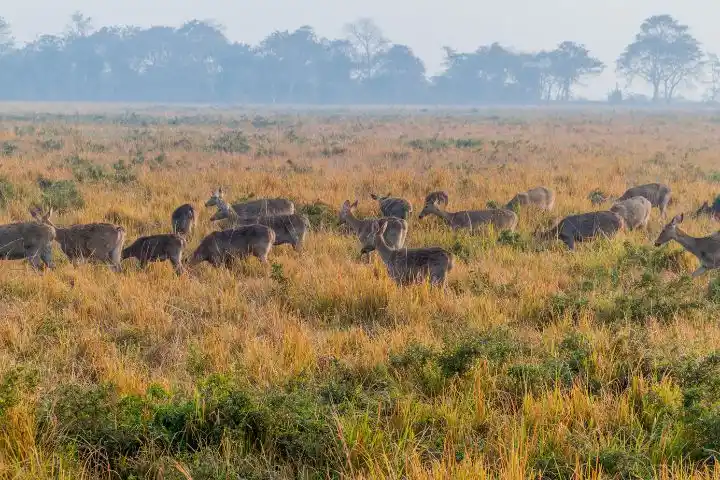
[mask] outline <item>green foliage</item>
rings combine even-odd
[[[249,152],[251,148],[248,137],[241,130],[232,130],[223,132],[211,139],[208,148],[210,151],[226,153],[244,154]]]
[[[0,156],[7,157],[13,156],[17,151],[18,149],[17,145],[11,142],[7,141],[1,143],[0,146]]]
[[[81,157],[76,154],[65,159],[65,163],[70,167],[76,181],[83,183],[96,183],[105,180],[107,176],[105,169],[101,166],[95,164],[89,160]]]
[[[132,166],[127,164],[123,159],[119,159],[117,162],[112,165],[113,171],[113,179],[116,183],[123,184],[128,184],[134,182],[137,178],[132,168]]]
[[[303,205],[298,209],[298,213],[301,214],[307,215],[311,226],[314,231],[329,230],[337,230],[340,225],[337,212],[333,207],[323,202],[317,201],[312,203]]]
[[[64,140],[52,137],[51,138],[47,138],[43,140],[38,141],[38,146],[43,150],[47,152],[54,151],[58,151],[64,149]]]
[[[0,208],[5,208],[9,203],[16,195],[16,189],[14,185],[4,176],[0,176]]]
[[[46,206],[51,207],[60,212],[66,212],[70,210],[82,208],[86,204],[74,181],[70,180],[62,180],[56,181],[40,178],[38,181],[42,191],[42,198],[43,202]]]

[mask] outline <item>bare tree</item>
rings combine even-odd
[[[375,74],[379,66],[379,58],[389,49],[390,43],[380,28],[371,18],[363,17],[351,23],[346,24],[344,29],[348,39],[354,47],[354,51],[355,61],[357,65],[357,76],[363,80],[370,78]]]
[[[706,63],[707,69],[706,73],[707,75],[705,83],[708,85],[708,89],[706,90],[705,97],[709,102],[715,102],[720,95],[720,59],[717,54],[709,53],[707,55],[708,59]]]

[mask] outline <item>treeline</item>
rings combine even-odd
[[[81,101],[222,102],[298,104],[533,104],[571,101],[574,87],[608,67],[580,43],[566,40],[550,51],[520,52],[495,43],[464,53],[445,46],[444,71],[428,79],[424,64],[409,46],[391,42],[371,19],[364,18],[345,26],[345,38],[335,39],[320,38],[309,25],[293,31],[274,31],[256,46],[230,41],[215,23],[193,20],[179,27],[157,26],[149,28],[111,26],[94,29],[90,18],[76,12],[62,35],[41,35],[37,40],[21,45],[13,41],[11,26],[0,17],[0,100]],[[638,77],[652,85],[655,100],[672,100],[678,85],[700,80],[710,63],[686,27],[668,15],[651,17],[642,24],[640,32],[617,61],[616,70],[629,82]],[[611,101],[623,101],[623,95],[619,88],[608,96]],[[716,86],[713,82],[707,95],[715,99]]]

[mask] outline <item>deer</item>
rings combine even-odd
[[[404,247],[408,229],[408,225],[405,220],[395,217],[387,217],[364,219],[359,219],[354,215],[353,211],[358,205],[357,199],[351,204],[348,199],[343,202],[339,215],[340,221],[350,226],[357,237],[361,245],[360,258],[367,254],[367,261],[370,262],[370,253],[375,250],[375,240],[372,231],[373,225],[376,223],[386,225],[383,231],[386,243],[392,248],[396,249]]]
[[[650,183],[629,188],[616,200],[619,201],[625,200],[637,196],[641,196],[650,201],[651,205],[659,209],[661,217],[665,219],[667,206],[671,203],[671,190],[667,185],[659,183]]]
[[[412,249],[402,248],[395,249],[390,247],[385,240],[385,231],[388,225],[387,223],[373,222],[371,228],[371,233],[374,238],[374,245],[387,269],[390,277],[400,286],[412,283],[418,283],[429,278],[431,286],[445,286],[447,274],[452,270],[454,262],[452,254],[439,247],[429,247]]]
[[[52,227],[56,233],[55,239],[63,252],[74,265],[85,260],[110,264],[113,270],[117,272],[121,272],[121,253],[126,234],[125,229],[121,226],[109,223],[99,223],[77,224],[66,227],[57,226],[50,220],[49,215],[43,215],[39,209],[33,209],[31,213],[35,219]]]
[[[203,239],[193,254],[188,265],[193,266],[205,261],[216,267],[224,264],[229,267],[234,257],[243,258],[250,255],[256,256],[262,263],[267,264],[269,255],[275,240],[275,232],[267,226],[258,224],[252,224],[235,228],[212,232]]]
[[[172,230],[173,233],[185,236],[189,236],[196,225],[196,216],[194,207],[190,204],[187,203],[180,206],[174,210],[171,216]]]
[[[516,213],[511,210],[503,209],[495,209],[449,212],[440,209],[438,205],[434,203],[427,203],[417,218],[421,219],[428,215],[433,214],[443,219],[448,226],[454,231],[467,228],[473,232],[479,230],[481,226],[491,225],[496,229],[513,231],[517,228],[518,218]]]
[[[435,191],[428,194],[425,198],[424,205],[430,204],[430,203],[443,206],[443,208],[447,208],[449,201],[449,194],[445,191]]]
[[[701,207],[694,212],[693,218],[698,218],[702,216],[707,216],[714,220],[720,220],[720,198],[717,198],[712,205],[706,200]]]
[[[370,196],[379,203],[380,211],[384,217],[394,217],[407,220],[413,211],[412,205],[406,200],[401,198],[393,197],[389,195],[383,196],[372,193]]]
[[[281,198],[272,198],[270,199],[259,199],[233,204],[232,207],[239,217],[254,217],[262,215],[287,215],[295,213],[295,206],[293,202],[287,199]],[[216,191],[211,193],[210,198],[205,202],[205,207],[218,206],[218,201],[223,199],[224,192],[221,186]],[[214,216],[210,220],[219,219]]]
[[[720,232],[716,232],[708,236],[702,237],[694,237],[687,234],[677,227],[684,221],[684,214],[678,214],[664,227],[655,242],[655,246],[658,247],[672,240],[676,241],[686,250],[692,254],[700,261],[700,265],[692,274],[693,279],[705,273],[709,270],[720,268]]]
[[[183,250],[186,245],[186,241],[182,235],[174,233],[172,234],[159,234],[139,237],[129,246],[123,249],[121,257],[123,260],[131,258],[137,258],[140,262],[140,267],[144,269],[149,262],[169,260],[178,275],[183,273],[182,259]]]
[[[221,198],[217,198],[217,211],[211,218],[213,221],[226,219],[224,228],[229,228],[252,224],[259,224],[264,225],[274,230],[275,234],[275,238],[274,245],[290,244],[297,251],[301,250],[306,236],[310,229],[310,222],[307,215],[294,213],[285,215],[266,215],[242,217]]]
[[[645,197],[639,196],[635,196],[627,199],[615,202],[609,211],[616,213],[623,219],[625,225],[629,230],[633,230],[637,228],[641,228],[646,229],[649,221],[652,204]]]
[[[518,193],[503,207],[508,210],[512,210],[517,206],[532,205],[544,210],[552,210],[555,203],[555,193],[546,187],[540,186],[527,191]]]
[[[620,230],[624,227],[624,222],[621,216],[614,212],[608,211],[599,211],[567,216],[561,219],[556,219],[551,227],[545,231],[536,231],[534,236],[538,239],[547,240],[554,238],[559,239],[571,250],[575,250],[575,242],[582,242],[596,237],[600,235],[611,238]]]
[[[39,271],[41,267],[41,260],[45,267],[51,269],[55,267],[52,256],[52,243],[56,237],[56,230],[48,221],[53,212],[51,207],[48,212],[38,218],[36,212],[30,211],[36,221],[22,222],[0,225],[0,258],[8,260],[18,260],[27,259],[34,270]]]

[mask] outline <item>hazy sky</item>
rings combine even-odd
[[[312,25],[320,36],[341,37],[343,24],[362,16],[372,17],[392,41],[409,45],[424,60],[429,71],[434,72],[441,68],[443,44],[464,52],[495,41],[518,49],[533,50],[552,48],[564,39],[583,43],[608,66],[606,73],[582,92],[594,97],[602,96],[615,85],[614,60],[634,35],[643,19],[651,15],[669,13],[690,27],[692,32],[710,52],[720,50],[720,30],[716,27],[720,14],[720,2],[711,0],[546,0],[464,0],[365,0],[354,2],[345,0],[157,0],[22,0],[4,2],[0,13],[12,26],[15,37],[21,41],[27,41],[42,33],[59,33],[73,11],[78,10],[93,18],[94,25],[130,24],[139,26],[162,25],[179,25],[190,19],[213,19],[224,25],[226,35],[232,40],[255,44],[273,30],[292,30],[304,24]]]

